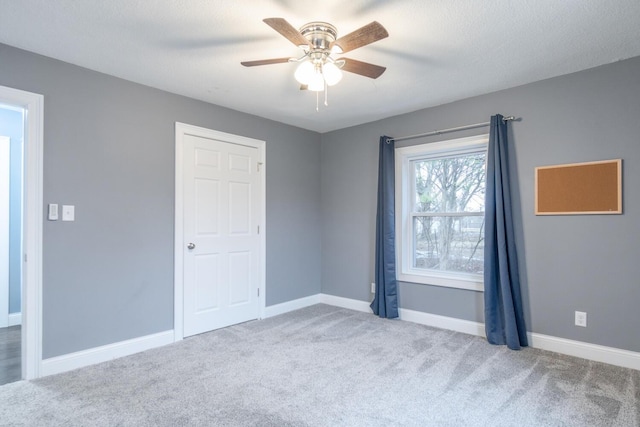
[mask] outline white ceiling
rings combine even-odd
[[[71,0],[0,0],[0,42],[160,89],[319,132],[334,130],[580,70],[640,55],[640,1],[636,0],[332,0],[255,0],[251,1],[213,0],[125,0],[93,1]],[[341,82],[329,90],[329,106],[315,110],[315,92],[299,90],[293,76],[295,64],[282,64],[245,68],[239,61],[298,56],[302,52],[261,20],[268,17],[283,17],[297,28],[310,21],[327,21],[337,26],[338,38],[376,19],[390,32],[388,38],[345,54],[349,58],[386,66],[386,72],[376,80],[347,73]]]

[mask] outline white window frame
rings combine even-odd
[[[476,153],[483,150],[487,151],[489,134],[397,148],[395,150],[395,194],[396,230],[396,252],[397,280],[400,281],[463,289],[483,292],[484,288],[482,275],[458,272],[442,272],[434,270],[420,269],[413,267],[413,213],[411,212],[412,200],[415,190],[412,180],[411,161],[428,157],[449,156],[454,155]]]

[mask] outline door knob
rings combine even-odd
[[[195,248],[195,244],[193,243],[189,243],[187,246],[187,247],[189,250],[193,250]]]

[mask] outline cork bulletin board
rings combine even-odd
[[[611,214],[622,214],[622,159],[611,160],[537,167],[535,171],[535,215]]]

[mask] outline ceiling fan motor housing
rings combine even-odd
[[[335,27],[329,23],[316,21],[306,24],[300,28],[300,32],[309,42],[311,48],[311,52],[320,52],[328,54],[331,52],[331,44],[337,39],[337,31]],[[304,48],[308,46],[300,46]]]

